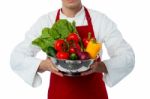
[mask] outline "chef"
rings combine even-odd
[[[62,7],[56,11],[51,12],[40,17],[37,21],[27,32],[24,41],[17,45],[13,51],[11,55],[10,63],[13,70],[26,82],[33,87],[37,87],[41,84],[42,80],[39,74],[45,71],[50,71],[50,84],[48,92],[48,99],[108,99],[107,91],[105,85],[105,84],[111,87],[115,85],[131,72],[134,66],[135,59],[134,58],[134,53],[132,49],[128,43],[124,40],[120,32],[117,28],[114,22],[110,20],[107,16],[102,13],[87,8],[83,6],[81,0],[62,0]],[[55,22],[60,19],[66,19],[71,22],[74,21],[76,22],[77,29],[81,38],[87,37],[89,31],[93,35],[91,36],[96,38],[98,41],[103,43],[107,49],[110,59],[104,60],[98,60],[94,62],[91,66],[90,70],[82,73],[81,76],[75,77],[71,77],[65,76],[60,72],[58,70],[52,62],[51,59],[47,59],[43,60],[35,57],[37,53],[41,50],[39,47],[32,45],[32,41],[36,38],[41,34],[41,30],[45,27],[51,27]]]

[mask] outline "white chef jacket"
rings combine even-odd
[[[107,16],[102,13],[89,9],[88,10],[89,12],[91,17],[94,31],[96,39],[100,42],[104,43],[105,46],[107,50],[110,57],[111,58],[103,61],[105,64],[108,71],[108,73],[104,73],[103,79],[106,84],[111,87],[118,83],[120,81],[128,74],[132,71],[135,62],[134,53],[132,49],[128,43],[124,40],[120,32],[117,28],[114,22],[111,21]],[[54,24],[57,12],[58,11],[53,11],[40,17],[34,25],[27,32],[24,41],[17,45],[13,51],[11,55],[10,62],[12,68],[22,79],[33,87],[39,86],[42,82],[42,80],[40,76],[37,71],[39,65],[42,60],[37,58],[35,58],[36,54],[41,50],[39,47],[32,45],[32,41],[39,36],[40,36],[41,32],[44,27],[50,27]],[[60,14],[60,19],[66,19],[71,22],[75,21],[77,26],[87,25],[87,21],[85,17],[84,8],[83,6],[82,9],[72,18],[65,16],[61,11]]]

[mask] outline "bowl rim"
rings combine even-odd
[[[76,60],[64,59],[59,59],[55,57],[47,55],[48,58],[51,58],[62,61],[90,61],[91,60],[92,61],[97,60],[100,56],[101,55],[96,55],[98,56],[94,59],[90,59],[92,58],[89,59],[81,60],[78,59]]]

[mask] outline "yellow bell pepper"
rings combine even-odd
[[[86,48],[86,52],[88,52],[91,58],[94,59],[96,58],[99,52],[102,48],[102,44],[97,42],[95,39],[91,39],[88,44]]]

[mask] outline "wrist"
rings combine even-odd
[[[46,71],[47,67],[46,62],[46,60],[42,60],[41,63],[40,63],[37,71],[40,72],[42,72]]]

